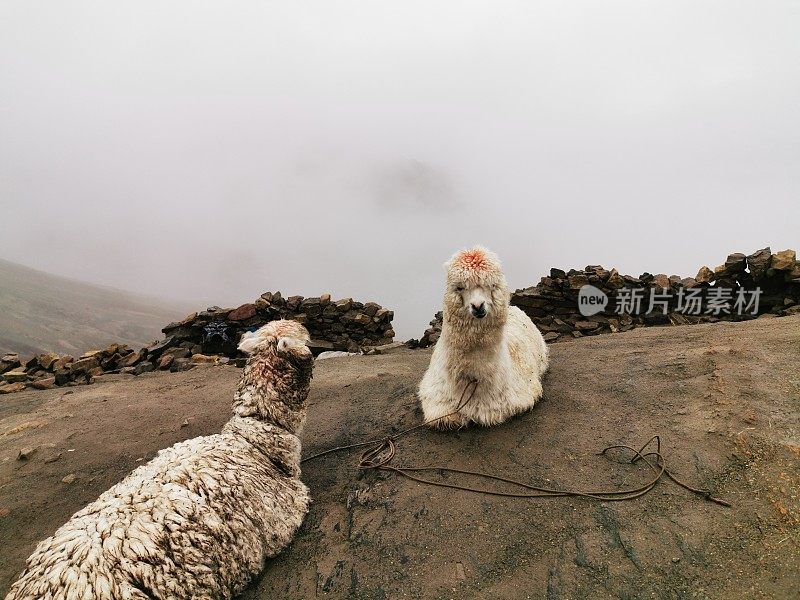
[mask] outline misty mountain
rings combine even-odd
[[[0,352],[17,352],[24,355],[47,351],[72,354],[78,354],[116,342],[126,343],[135,349],[161,337],[160,329],[168,323],[187,314],[191,308],[174,303],[116,289],[78,281],[39,271],[0,259]]]

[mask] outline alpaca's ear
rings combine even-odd
[[[311,356],[311,350],[309,349],[304,341],[293,337],[280,337],[277,342],[277,349],[279,353],[289,353],[298,357]]]
[[[280,337],[277,342],[277,351],[286,351],[291,349],[299,345],[299,341],[289,337]]]
[[[258,331],[254,332],[246,332],[242,337],[237,348],[243,352],[251,355],[265,349],[271,344],[276,343],[276,337],[269,335],[260,335]]]
[[[251,354],[255,351],[255,347],[257,344],[257,336],[255,336],[254,332],[245,332],[239,342],[238,349],[243,352],[247,354]]]

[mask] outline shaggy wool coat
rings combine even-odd
[[[426,421],[441,419],[433,424],[443,427],[460,427],[472,422],[482,425],[496,425],[519,413],[530,409],[541,398],[543,391],[541,380],[549,365],[548,348],[539,330],[519,308],[510,306],[510,295],[499,260],[494,254],[482,247],[456,253],[447,264],[447,287],[444,298],[442,333],[434,349],[430,364],[420,384],[419,396]],[[462,298],[476,289],[481,291],[487,307],[487,315],[483,318],[474,318]],[[472,381],[477,383],[471,398],[455,415],[445,418],[470,397]]]
[[[40,543],[28,560],[26,569],[11,589],[5,600],[142,599],[207,599],[230,598],[240,592],[263,567],[266,559],[275,556],[288,544],[305,517],[310,500],[307,487],[300,481],[300,442],[296,435],[304,419],[313,359],[303,340],[276,337],[282,326],[270,324],[261,329],[248,350],[257,352],[249,359],[236,393],[233,416],[220,433],[188,440],[161,451],[154,460],[138,468],[75,515],[52,536]]]

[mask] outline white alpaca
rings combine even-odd
[[[445,292],[442,333],[435,347],[429,367],[420,383],[419,394],[425,420],[437,419],[432,425],[442,428],[461,427],[473,422],[483,425],[499,424],[516,414],[531,408],[542,396],[541,378],[548,368],[548,348],[541,334],[528,317],[519,308],[509,306],[510,296],[499,259],[495,254],[481,247],[455,253],[445,266],[447,273],[447,287]],[[469,398],[471,380],[477,382],[473,396],[456,414],[447,416]]]
[[[12,587],[5,600],[166,599],[227,599],[239,593],[263,567],[266,559],[279,553],[290,541],[306,515],[310,501],[307,487],[300,480],[300,442],[296,435],[304,422],[313,359],[307,346],[308,332],[296,322],[276,321],[243,338],[239,348],[251,354],[234,397],[233,416],[219,434],[186,440],[162,451],[151,462],[140,467],[79,512],[49,538],[40,543],[28,560],[26,569]]]

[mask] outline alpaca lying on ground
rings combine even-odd
[[[239,347],[250,355],[235,396],[232,417],[219,434],[186,440],[162,451],[151,462],[140,467],[79,512],[34,550],[23,573],[5,599],[76,599],[229,598],[238,593],[262,570],[266,559],[279,553],[290,541],[306,515],[310,500],[307,487],[300,481],[300,443],[296,435],[304,422],[313,361],[305,328],[293,321],[275,321],[244,337]]]
[[[473,422],[483,425],[493,425],[501,423],[513,415],[533,407],[542,395],[541,378],[548,368],[548,348],[539,330],[519,308],[509,306],[510,296],[500,262],[495,254],[481,247],[455,253],[445,266],[447,273],[447,287],[445,292],[442,333],[435,347],[429,367],[420,384],[419,394],[425,420],[437,419],[431,424],[441,428],[461,427]],[[474,394],[464,407],[454,415],[446,416],[457,409],[469,396],[471,380],[477,382]]]

